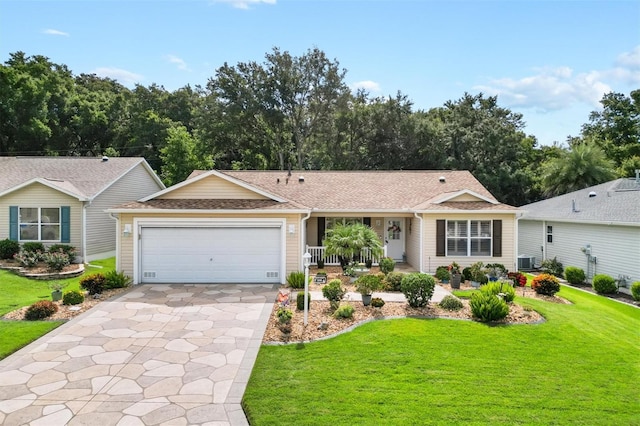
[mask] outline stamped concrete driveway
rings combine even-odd
[[[5,425],[241,425],[248,424],[240,404],[277,292],[277,285],[138,285],[113,300],[102,303],[0,362],[0,424]]]

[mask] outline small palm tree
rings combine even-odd
[[[382,243],[373,229],[366,225],[357,223],[348,225],[342,224],[337,224],[332,228],[328,230],[325,241],[326,251],[326,255],[337,255],[343,270],[353,260],[360,255],[365,248],[369,250],[372,257],[380,257],[383,253]]]

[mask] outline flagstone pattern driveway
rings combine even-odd
[[[277,285],[166,285],[140,285],[110,301],[103,302],[0,362],[0,424],[7,425],[196,425],[242,425],[248,423],[240,404],[277,294]]]

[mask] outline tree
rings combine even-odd
[[[160,157],[162,161],[161,177],[167,187],[185,180],[193,170],[202,169],[210,170],[213,166],[213,161],[211,156],[202,154],[199,150],[198,141],[187,131],[186,127],[179,125],[170,127],[167,131],[167,138],[164,147],[160,149]]]
[[[603,150],[590,140],[586,140],[579,143],[574,143],[570,149],[562,153],[559,157],[547,161],[542,164],[542,177],[541,182],[543,191],[546,196],[554,196],[574,191],[608,181],[615,177],[613,163],[606,156]]]
[[[361,255],[363,250],[367,248],[372,257],[380,257],[383,253],[383,248],[382,243],[374,230],[370,227],[361,223],[347,224],[342,224],[338,223],[327,231],[326,237],[324,241],[326,248],[326,255],[338,255],[343,270],[352,260]]]

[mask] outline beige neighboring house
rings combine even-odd
[[[116,219],[106,212],[108,208],[155,193],[166,187],[143,158],[119,157],[115,158],[63,157],[0,157],[0,239],[8,238],[21,242],[42,242],[46,246],[53,244],[69,244],[76,248],[79,260],[84,262],[116,255]]]
[[[384,242],[386,254],[423,272],[434,272],[437,266],[457,262],[464,267],[478,261],[503,264],[509,269],[516,268],[516,208],[499,203],[468,171],[293,171],[211,171],[194,171],[187,180],[135,202],[125,203],[108,211],[118,217],[119,241],[117,256],[118,267],[133,277],[135,283],[284,283],[289,272],[303,269],[303,253],[310,252],[314,263],[324,256],[323,238],[325,231],[338,222],[361,222],[371,226]],[[337,264],[337,258],[325,258],[326,264]]]

